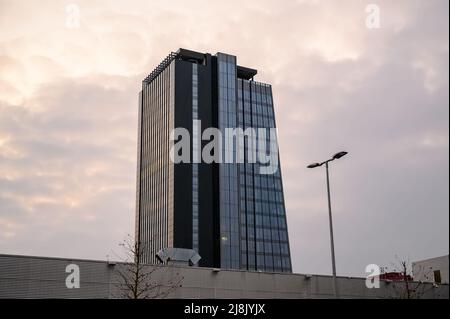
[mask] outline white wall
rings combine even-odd
[[[100,261],[6,255],[0,255],[0,298],[120,298],[121,288],[118,284],[120,277],[117,272],[127,265],[120,263],[116,264]],[[169,298],[322,298],[334,298],[332,277],[319,275],[308,276],[300,274],[255,272],[235,270],[218,270],[210,268],[188,267],[173,267],[161,266],[159,271],[152,273],[151,280],[162,283],[173,281],[176,276],[182,276],[182,285],[170,293]],[[395,282],[381,281],[379,289],[368,289],[365,284],[365,278],[338,277],[338,284],[341,298],[403,298],[405,290],[404,282]],[[420,286],[419,298],[449,299],[449,285],[433,285],[428,283]],[[66,285],[67,273],[66,268],[70,263],[79,266],[80,287],[76,289],[68,289]]]
[[[418,261],[412,263],[413,271],[413,277],[415,281],[434,282],[434,270],[440,270],[441,276],[441,283],[449,284],[449,255],[445,256],[439,257]]]

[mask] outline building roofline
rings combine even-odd
[[[257,74],[257,70],[255,69],[245,67],[237,65],[237,77],[240,78],[247,80],[252,80],[255,75]]]
[[[172,266],[178,268],[194,269],[207,270],[217,272],[247,272],[257,274],[275,275],[296,276],[304,276],[310,279],[313,277],[322,278],[331,278],[331,275],[317,274],[287,273],[289,272],[271,272],[250,270],[236,269],[224,269],[209,267],[194,267],[179,265]],[[28,258],[48,260],[72,261],[89,262],[99,263],[106,264],[126,264],[126,262],[120,261],[110,260],[112,261],[104,260],[97,260],[77,258],[59,257],[37,256],[24,255],[4,254],[0,254],[0,257]],[[365,277],[349,276],[337,276],[337,278],[348,279],[366,279]],[[438,285],[448,285],[450,284],[442,283]],[[162,265],[151,265],[154,266],[164,266]],[[449,257],[447,255],[440,257]]]
[[[289,272],[271,272],[251,270],[237,269],[225,269],[210,267],[193,267],[180,265],[176,265],[173,267],[192,269],[197,268],[203,270],[207,270],[221,272],[248,272],[257,274],[280,275],[293,275],[298,276],[321,277],[332,277],[331,275],[315,274],[287,273]],[[106,264],[110,263],[121,264],[126,264],[126,262],[120,261],[110,260],[112,261],[104,260],[96,260],[77,258],[60,257],[38,256],[23,255],[5,254],[0,254],[0,257],[27,258],[47,260],[73,261],[88,262],[101,263]],[[343,276],[339,276],[336,278],[357,279],[364,279],[363,277]],[[155,266],[163,266],[161,265],[152,265]]]
[[[203,53],[191,50],[180,48],[176,52],[172,52],[167,56],[163,60],[143,81],[143,86],[153,81],[173,60],[178,59],[189,61],[200,64],[204,64],[206,57],[209,53]],[[257,70],[255,69],[237,65],[237,73],[236,71],[237,78],[248,80],[253,80],[254,76],[257,74]]]
[[[63,260],[67,261],[68,260],[73,261],[92,262],[99,263],[118,262],[116,261],[100,260],[81,258],[60,257],[45,256],[29,255],[25,255],[5,254],[0,254],[0,257],[4,257],[25,258],[41,259],[48,260]]]
[[[410,262],[413,264],[416,263],[419,263],[433,260],[438,259],[445,258],[449,258],[449,254],[445,255],[434,257],[423,259]]]

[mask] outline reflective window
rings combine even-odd
[[[259,175],[259,163],[248,163],[248,154],[249,144],[245,139],[244,144],[244,156],[246,163],[232,164],[220,164],[220,196],[221,262],[223,268],[237,268],[268,271],[291,272],[291,265],[284,206],[284,202],[280,166],[274,175]],[[275,128],[275,123],[271,86],[249,80],[237,79],[236,74],[236,57],[219,53],[217,57],[218,61],[219,101],[219,128],[240,127],[245,130],[247,128]],[[270,145],[269,134],[266,134],[266,153]],[[253,149],[257,152],[262,152],[256,144]],[[232,152],[234,156],[236,151],[235,144]]]

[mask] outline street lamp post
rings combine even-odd
[[[340,158],[348,154],[347,152],[343,151],[338,153],[337,153],[330,159],[320,163],[314,163],[307,166],[309,168],[314,168],[319,167],[325,164],[326,169],[327,187],[328,206],[329,216],[330,241],[331,247],[332,268],[333,278],[333,284],[335,297],[339,299],[339,291],[337,283],[336,274],[335,251],[334,246],[333,225],[332,221],[331,198],[330,193],[329,170],[329,162]]]

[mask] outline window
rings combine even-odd
[[[441,274],[440,270],[435,270],[433,271],[434,277],[434,282],[437,283],[441,283]]]

